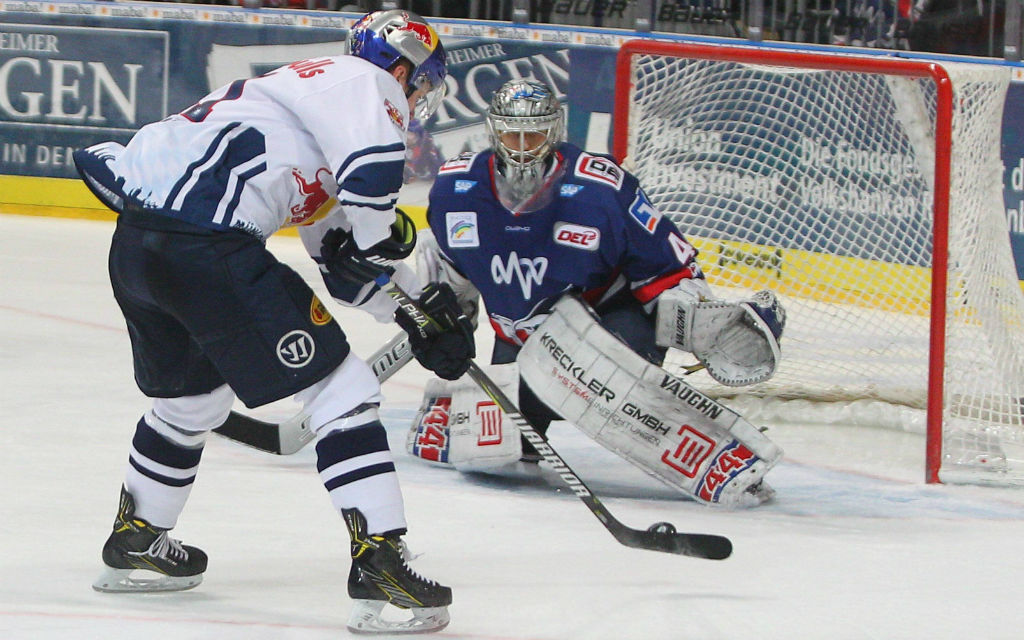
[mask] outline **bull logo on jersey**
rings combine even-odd
[[[492,277],[495,283],[508,285],[516,280],[520,286],[524,300],[530,300],[534,284],[539,286],[542,282],[548,266],[548,261],[547,257],[527,258],[520,258],[516,252],[512,251],[504,264],[498,255],[492,255],[491,268]]]
[[[301,203],[290,208],[291,216],[288,222],[292,225],[307,225],[312,223],[314,214],[331,198],[324,188],[324,179],[320,174],[325,174],[328,178],[331,174],[327,168],[319,168],[313,181],[307,181],[298,169],[293,169],[292,174],[298,186]]]

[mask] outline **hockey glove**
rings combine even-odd
[[[408,334],[412,352],[421,365],[443,379],[456,380],[468,370],[470,360],[476,355],[472,324],[462,312],[454,292],[447,283],[429,283],[424,289],[418,302],[421,309],[434,322],[421,327],[399,307],[395,317],[396,321]]]
[[[416,231],[414,222],[400,209],[396,209],[396,220],[391,226],[391,235],[370,248],[363,250],[358,247],[351,233],[340,228],[331,229],[323,236],[321,250],[321,260],[331,274],[343,280],[359,284],[364,284],[375,280],[380,274],[392,271],[395,264],[411,255],[416,245]]]

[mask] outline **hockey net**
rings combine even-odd
[[[660,213],[671,218],[697,247],[710,283],[722,297],[739,297],[764,287],[780,293],[789,313],[780,368],[771,381],[743,389],[731,402],[750,419],[852,422],[927,432],[927,481],[1020,483],[1024,476],[1024,295],[1016,276],[1002,204],[1001,123],[1009,70],[997,65],[937,62],[739,46],[631,41],[620,50],[616,94],[615,153],[637,176]],[[693,383],[721,397],[738,394],[705,376]],[[670,357],[669,367],[684,364],[686,353]]]

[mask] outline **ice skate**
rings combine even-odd
[[[381,633],[399,634],[404,633],[423,633],[441,630],[447,626],[450,620],[447,606],[452,602],[451,589],[419,575],[409,567],[403,554],[404,545],[398,535],[369,535],[366,531],[366,519],[358,509],[344,509],[343,513],[352,541],[351,551],[352,561],[348,582],[348,594],[354,602],[347,627],[351,632],[364,634]],[[385,619],[382,614],[388,604],[411,613],[411,617],[397,620]]]
[[[92,585],[95,590],[103,592],[150,592],[187,590],[199,585],[207,565],[207,555],[200,549],[182,544],[168,536],[168,530],[155,527],[144,520],[134,517],[135,504],[132,495],[122,487],[118,513],[113,526],[113,531],[103,547],[102,558],[106,566],[104,571]]]

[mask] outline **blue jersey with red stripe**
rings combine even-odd
[[[656,297],[685,278],[703,278],[696,260],[697,251],[650,202],[634,176],[621,168],[608,156],[588,153],[570,144],[561,145],[556,155],[560,176],[553,182],[550,201],[534,212],[514,215],[499,202],[494,185],[494,152],[465,153],[443,165],[431,190],[428,221],[442,253],[480,292],[498,338],[520,345],[543,319],[544,312],[566,291],[579,292],[595,306],[627,289],[650,310]]]

